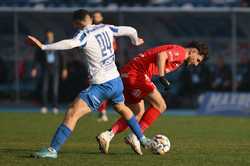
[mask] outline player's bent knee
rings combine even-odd
[[[66,113],[66,117],[64,118],[70,121],[74,121],[74,120],[76,121],[86,114],[90,112],[91,112],[90,108],[88,107],[86,103],[80,100],[75,100],[69,107],[68,111]]]
[[[166,105],[165,101],[163,101],[161,112],[162,113],[166,111],[167,109],[167,103]]]
[[[124,104],[118,104],[120,103],[116,104],[113,106],[115,110],[119,113],[122,113],[124,109],[122,108],[124,108]]]
[[[157,109],[158,109],[162,114],[165,110],[166,112],[167,106],[164,100],[159,100],[159,102],[155,105],[153,106]]]
[[[71,107],[70,107],[66,113],[65,118],[65,122],[68,122],[77,121],[78,118],[79,120],[79,118],[75,110]]]
[[[146,111],[142,110],[140,111],[136,113],[135,112],[136,118],[138,121],[141,119],[145,112]]]

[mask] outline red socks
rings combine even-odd
[[[161,114],[159,110],[153,107],[149,107],[145,112],[139,124],[143,133],[144,133],[144,132],[148,127],[152,125],[152,124],[159,116]]]
[[[142,131],[143,132],[158,118],[160,114],[161,114],[159,110],[153,107],[149,107],[145,112],[142,118],[139,123]],[[112,126],[111,130],[114,134],[118,134],[118,133],[122,132],[127,129],[128,125],[127,127],[127,122],[122,118],[118,119]]]
[[[122,132],[128,128],[128,126],[126,120],[122,119],[124,118],[120,118],[113,124],[111,129],[112,133],[117,134],[121,132]]]
[[[108,106],[108,101],[106,100],[107,101],[103,101],[100,106],[98,110],[100,112],[104,112],[104,109],[105,111]]]

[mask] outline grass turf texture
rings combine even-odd
[[[5,166],[16,165],[20,166],[47,165],[59,166],[66,165],[75,165],[100,166],[104,165],[111,166],[153,166],[178,165],[189,166],[212,165],[210,166],[227,165],[250,165],[250,119],[246,118],[210,117],[189,116],[185,117],[179,116],[161,116],[145,134],[151,137],[158,133],[167,135],[171,142],[172,147],[169,153],[162,156],[154,155],[144,150],[144,156],[135,155],[131,149],[122,141],[126,133],[118,135],[112,142],[110,149],[110,154],[104,155],[99,153],[95,137],[98,133],[108,128],[117,116],[112,114],[111,120],[107,123],[98,123],[94,114],[81,119],[74,133],[62,148],[59,158],[55,160],[51,159],[35,159],[29,157],[31,153],[39,149],[48,145],[55,130],[63,117],[63,113],[58,116],[50,114],[46,115],[42,115],[38,113],[9,113],[5,112],[0,114],[0,165]]]

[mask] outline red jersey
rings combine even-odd
[[[168,73],[173,71],[177,69],[184,62],[185,58],[186,51],[184,50],[186,49],[181,46],[177,45],[164,45],[156,47],[147,50],[138,56],[137,56],[133,59],[127,64],[121,68],[121,73],[126,73],[132,70],[144,74],[146,74],[151,80],[153,75],[159,75],[158,65],[157,62],[158,57],[157,59],[159,53],[164,51],[167,53],[168,57],[166,61],[165,68],[165,73]]]

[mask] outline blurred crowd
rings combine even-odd
[[[125,0],[127,1],[121,0],[2,0],[4,1],[0,1],[0,6],[17,6],[24,7],[22,6],[39,7],[70,7],[89,6],[93,7],[108,6],[162,6],[183,7],[212,7],[214,6],[221,7],[225,6],[230,7],[241,6],[246,7],[250,5],[249,0]]]
[[[88,73],[86,65],[79,53],[79,49],[69,50],[70,51],[46,52],[47,56],[42,56],[36,51],[30,49],[20,40],[19,58],[15,61],[15,56],[12,45],[13,33],[11,29],[8,36],[8,31],[13,26],[7,22],[6,27],[1,29],[1,34],[6,36],[1,38],[0,75],[0,101],[10,99],[12,102],[16,97],[16,89],[20,90],[20,94],[21,100],[39,102],[44,106],[48,105],[48,101],[51,101],[56,113],[57,111],[58,102],[63,102],[73,100],[75,96],[81,90],[88,87]],[[212,42],[209,43],[212,49],[211,57],[207,63],[197,68],[190,68],[186,70],[181,69],[167,76],[171,84],[171,88],[169,92],[160,91],[165,95],[169,108],[188,107],[196,107],[197,101],[197,97],[202,93],[208,91],[229,91],[250,92],[250,64],[249,53],[250,47],[248,39],[239,41],[236,46],[237,48],[237,66],[233,66],[232,62],[236,62],[231,56],[230,34],[226,30],[227,24],[221,26],[221,29],[218,30],[218,26],[208,20],[215,20],[213,16],[211,19],[207,19],[206,31],[210,36],[215,30],[219,32],[213,36],[221,36],[227,39],[225,43],[216,42],[212,36]],[[164,20],[160,20],[158,27],[164,27],[161,31],[157,29],[157,33],[152,32],[149,25],[145,23],[145,28],[141,28],[146,30],[145,36],[151,34],[147,37],[151,39],[155,38],[158,43],[170,43],[163,41],[159,41],[163,35],[170,36],[173,34],[178,34],[173,36],[177,41],[190,35],[188,39],[204,35],[205,31],[198,33],[198,29],[203,29],[197,25],[202,21],[198,20],[196,25],[194,21],[179,19],[179,24],[176,15],[173,22],[168,18],[165,24]],[[118,46],[123,46],[124,49],[118,48],[118,54],[117,58],[119,66],[123,65],[136,54],[131,53],[132,48],[123,43],[120,43],[118,38]],[[248,37],[249,33],[243,33],[244,31],[248,32],[247,20],[242,19],[238,27],[239,32],[238,36],[240,40]],[[20,22],[20,31],[27,33],[29,26],[25,27],[22,19]],[[51,68],[55,62],[56,74],[49,71],[51,70],[45,70],[45,67]],[[147,48],[155,44],[152,40],[148,40],[149,45],[145,46]],[[34,21],[31,18],[32,29],[39,29],[33,25]],[[55,19],[52,18],[48,25],[52,25]],[[98,13],[95,18],[103,18]],[[55,24],[64,25],[60,19],[60,24],[57,21]],[[58,33],[58,29],[62,27],[58,27],[53,30]],[[59,34],[54,34],[57,41]],[[223,19],[215,21],[222,23]],[[34,20],[41,17],[38,15]],[[192,27],[199,27],[193,30]],[[159,38],[155,37],[158,33]],[[245,26],[245,29],[239,29]],[[133,23],[133,19],[129,20]],[[140,28],[140,24],[136,26]],[[46,42],[46,38],[42,41]],[[37,58],[39,57],[47,57],[45,58]],[[165,30],[165,25],[168,27]]]
[[[187,70],[180,70],[173,76],[170,75],[170,79],[174,84],[170,90],[170,92],[164,92],[166,99],[169,103],[169,105],[176,108],[185,106],[192,107],[196,107],[198,102],[195,102],[199,96],[201,94],[208,91],[219,92],[228,92],[232,91],[243,92],[250,92],[250,61],[248,55],[242,55],[239,60],[239,62],[236,68],[236,73],[235,78],[232,78],[232,72],[233,67],[229,64],[226,64],[223,57],[217,57],[216,62],[212,64],[208,63],[197,68],[190,68]]]

